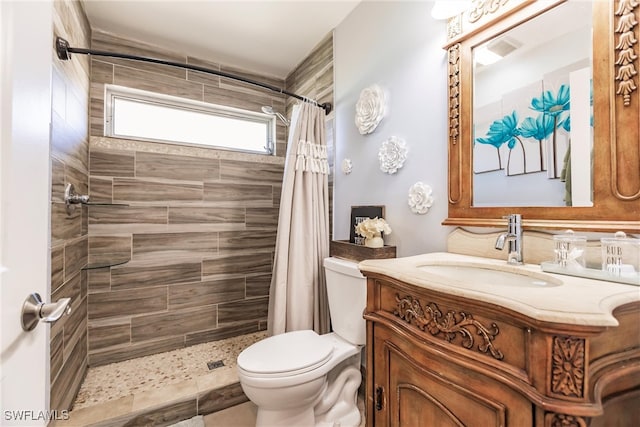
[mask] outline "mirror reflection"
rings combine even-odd
[[[592,83],[592,17],[591,2],[569,1],[473,48],[473,206],[592,206],[593,120]]]

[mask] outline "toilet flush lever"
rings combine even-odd
[[[23,330],[30,331],[34,329],[40,321],[48,323],[52,323],[58,320],[65,314],[70,314],[71,310],[70,304],[71,298],[62,298],[55,303],[43,303],[41,296],[37,293],[32,293],[27,298],[23,304],[21,318],[21,323]]]

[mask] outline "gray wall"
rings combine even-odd
[[[393,231],[386,239],[387,244],[396,245],[398,257],[436,251],[444,251],[446,247],[446,236],[451,229],[440,224],[447,217],[447,83],[446,52],[442,47],[446,40],[446,22],[432,19],[430,13],[433,2],[363,2],[336,28],[334,54],[336,113],[336,154],[334,235],[336,239],[348,239],[350,208],[357,205],[386,205],[386,218]],[[373,84],[379,84],[387,93],[387,115],[372,134],[360,135],[354,123],[355,107],[361,90]],[[409,147],[408,158],[403,168],[391,176],[379,170],[378,151],[382,142],[392,136],[402,137]],[[435,199],[434,205],[426,215],[412,214],[407,203],[408,190],[417,180],[430,185]],[[345,176],[339,168],[344,157],[353,161],[353,173]]]

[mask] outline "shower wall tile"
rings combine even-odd
[[[267,296],[269,296],[269,292],[272,275],[270,274],[264,274],[248,277],[246,279],[246,297],[249,298]]]
[[[127,152],[103,151],[92,149],[89,156],[91,175],[107,176],[128,177],[133,177],[135,160],[133,153]]]
[[[77,240],[71,242],[65,246],[65,253],[64,257],[65,269],[65,280],[67,280],[70,275],[76,274],[87,265],[88,257],[88,239],[86,234]]]
[[[124,235],[96,236],[89,236],[89,263],[93,264],[100,263],[109,263],[109,261],[117,262],[121,260],[127,260],[131,259],[132,248],[131,235]]]
[[[112,197],[113,192],[112,187],[112,178],[108,178],[90,177],[89,182],[89,189],[90,201],[93,203],[112,203],[113,200]]]
[[[218,183],[206,182],[204,185],[204,200],[208,202],[216,202],[227,206],[230,204],[233,206],[251,206],[256,207],[272,205],[272,187],[267,185],[247,184],[243,184],[224,182]]]
[[[250,320],[243,324],[235,324],[229,327],[219,327],[211,330],[189,333],[186,336],[185,345],[189,346],[214,341],[220,340],[237,336],[256,332],[260,330],[260,329],[254,320]]]
[[[201,279],[201,262],[188,262],[169,264],[164,261],[159,261],[162,263],[144,262],[131,262],[122,266],[111,268],[111,288],[113,291],[126,289],[139,289],[172,284],[193,282]]]
[[[245,278],[231,278],[228,279],[204,281],[182,285],[171,285],[168,289],[168,301],[170,310],[175,309],[216,304],[224,302],[240,300],[244,299],[245,291]]]
[[[258,182],[279,185],[281,184],[284,170],[284,165],[266,164],[257,165],[252,162],[228,160],[223,160],[220,165],[220,178],[224,181],[229,181],[254,183]]]
[[[167,290],[166,286],[150,288],[118,291],[97,293],[92,293],[88,295],[89,320],[108,318],[118,318],[121,320],[126,317],[139,314],[162,311],[167,310]]]
[[[203,197],[203,183],[169,182],[138,179],[114,178],[113,185],[113,196],[114,202],[156,202],[197,201],[202,201]]]
[[[138,152],[136,155],[136,168],[135,166],[136,177],[142,178],[149,177],[191,181],[217,181],[220,177],[220,160],[214,159],[156,153]]]
[[[88,347],[89,351],[99,350],[105,348],[130,343],[130,333],[131,327],[129,319],[118,319],[114,322],[107,323],[103,322],[90,322],[88,329],[88,338],[89,336]]]
[[[184,232],[182,233],[171,233],[137,234],[133,234],[133,256],[135,259],[146,258],[158,258],[162,257],[177,258],[195,258],[214,255],[218,253],[218,233],[196,232]]]
[[[51,292],[55,292],[64,282],[64,245],[60,245],[51,249]]]
[[[241,301],[219,304],[218,307],[218,324],[220,327],[229,326],[237,323],[241,324],[254,319],[256,322],[267,317],[268,305],[268,297],[262,298],[254,298]]]
[[[110,268],[105,268],[93,269],[88,271],[88,294],[94,293],[105,292],[110,291],[110,279],[111,277]]]
[[[218,308],[216,305],[202,306],[202,307],[171,311],[164,313],[139,316],[132,318],[131,323],[131,338],[133,343],[152,339],[162,336],[173,336],[178,335],[183,336],[188,333],[200,330],[212,329],[217,327],[217,312]]]
[[[51,388],[49,409],[58,411],[70,408],[86,372],[87,350],[87,302],[86,297],[87,275],[81,270],[87,263],[87,246],[86,209],[76,207],[72,214],[67,214],[64,199],[65,186],[69,183],[74,185],[77,193],[88,194],[88,159],[89,133],[88,129],[90,72],[89,59],[82,55],[75,55],[68,61],[58,61],[52,44],[51,143],[51,281],[50,294],[42,296],[45,301],[56,301],[62,298],[71,298],[71,314],[64,316],[50,327],[50,382]],[[61,0],[52,3],[54,35],[68,39],[71,45],[88,46],[90,39],[90,26],[79,1]]]
[[[189,82],[185,80],[164,75],[164,74],[153,73],[141,70],[138,64],[131,64],[138,68],[125,67],[117,65],[114,68],[114,84],[121,86],[149,91],[198,101],[202,101],[203,85],[198,83]]]
[[[273,230],[277,228],[279,209],[278,207],[270,207],[266,208],[246,208],[246,225],[247,229],[260,228],[265,228]]]
[[[219,232],[219,249],[220,253],[232,253],[238,251],[242,251],[254,253],[257,252],[268,252],[269,256],[275,246],[276,234],[275,230],[246,230],[248,231]]]
[[[168,217],[169,224],[188,224],[195,223],[229,225],[237,229],[237,225],[241,225],[244,229],[245,219],[245,208],[203,207],[190,207],[170,206]]]
[[[106,62],[101,59],[91,58],[91,77],[92,83],[113,84],[114,67],[113,63]]]
[[[272,262],[273,257],[271,253],[259,253],[255,254],[229,255],[203,260],[203,276],[223,274],[227,275],[232,274],[243,274],[247,275],[256,273],[260,274],[271,272]]]
[[[126,207],[118,206],[90,206],[89,213],[89,222],[90,232],[92,225],[109,224],[167,224],[167,207],[161,206],[130,206]]]
[[[242,403],[249,400],[242,390],[240,383],[234,383],[227,386],[209,391],[200,393],[198,396],[198,414],[206,414],[222,410]]]

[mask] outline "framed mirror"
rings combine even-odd
[[[503,226],[503,215],[521,213],[526,228],[640,232],[640,156],[638,58],[638,4],[628,0],[570,1],[529,1],[505,0],[490,2],[475,0],[467,11],[449,21],[448,65],[449,69],[449,215],[444,225]]]

